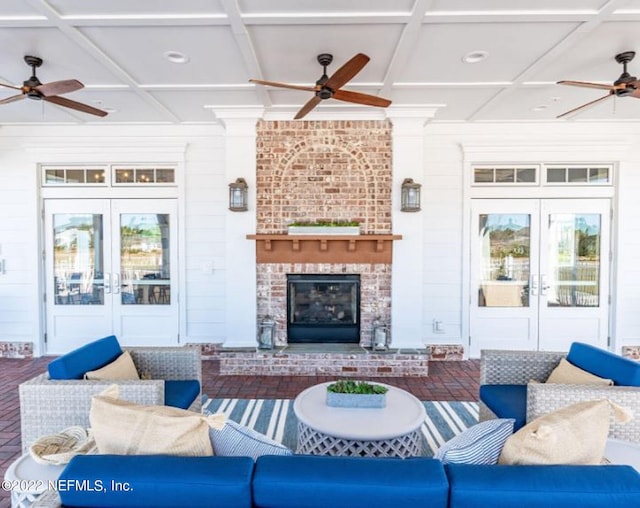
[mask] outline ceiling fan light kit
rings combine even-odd
[[[82,89],[84,86],[81,82],[75,79],[63,80],[42,84],[36,74],[36,69],[42,65],[43,61],[40,57],[28,55],[24,57],[25,62],[31,67],[32,71],[31,77],[24,81],[22,87],[18,87],[11,85],[0,83],[0,86],[20,91],[19,94],[0,100],[0,105],[6,104],[27,98],[38,101],[42,100],[78,111],[102,117],[107,116],[107,112],[79,102],[60,96],[61,95]]]
[[[635,56],[635,51],[627,51],[617,54],[615,57],[616,62],[623,65],[623,71],[616,81],[614,81],[612,85],[608,85],[599,83],[566,80],[558,81],[558,84],[588,88],[607,90],[607,94],[601,97],[558,115],[557,118],[562,118],[597,104],[613,96],[618,97],[629,97],[640,98],[640,82],[636,77],[631,75],[627,70],[627,64],[633,60]]]
[[[323,100],[332,99],[363,105],[381,107],[387,107],[391,104],[391,100],[359,92],[350,91],[341,89],[370,61],[368,56],[359,52],[329,77],[327,73],[327,66],[333,62],[333,55],[325,53],[317,55],[317,60],[323,68],[323,73],[314,86],[307,87],[257,79],[249,79],[252,83],[281,88],[313,92],[314,96],[297,112],[294,119],[302,119]]]

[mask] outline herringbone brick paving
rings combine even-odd
[[[219,376],[219,362],[215,360],[203,360],[203,392],[211,397],[224,398],[293,398],[305,388],[322,382],[334,380],[335,377],[319,376]],[[51,358],[23,359],[14,359],[0,358],[0,475],[2,479],[7,468],[21,454],[18,384],[44,371]],[[418,378],[381,378],[379,381],[402,388],[412,393],[421,400],[472,401],[477,400],[479,379],[479,360],[462,361],[431,362],[429,366],[429,376]],[[8,492],[0,491],[0,508],[10,508],[10,497]]]

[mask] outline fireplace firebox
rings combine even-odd
[[[289,343],[360,343],[360,276],[351,274],[289,274],[287,278],[287,339]]]

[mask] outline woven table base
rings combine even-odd
[[[423,455],[423,438],[419,428],[407,434],[384,440],[352,440],[340,438],[324,434],[308,426],[302,422],[298,422],[298,442],[297,453],[302,454],[342,456],[381,457],[399,457],[403,458]]]

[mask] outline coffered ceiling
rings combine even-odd
[[[22,100],[0,106],[0,124],[45,123],[215,123],[217,108],[263,107],[273,117],[290,118],[311,96],[311,92],[268,88],[247,81],[254,78],[311,86],[323,74],[316,58],[321,52],[335,55],[327,73],[332,73],[359,51],[372,59],[345,89],[386,97],[401,107],[436,107],[434,122],[566,121],[577,122],[640,120],[640,100],[631,97],[611,98],[568,118],[555,120],[556,115],[607,94],[606,90],[556,85],[557,80],[579,80],[611,84],[623,70],[613,57],[623,51],[638,51],[638,57],[628,65],[630,73],[640,76],[640,0],[89,0],[1,0],[0,5],[0,81],[19,87],[31,75],[23,56],[36,55],[45,61],[37,72],[42,83],[73,78],[84,82],[85,88],[64,96],[110,112],[102,119],[42,101]],[[310,116],[374,109],[327,99]],[[482,52],[486,57],[477,63],[464,63],[465,55]],[[16,94],[16,90],[1,88],[0,99]],[[185,63],[172,63],[171,56],[184,56]]]

